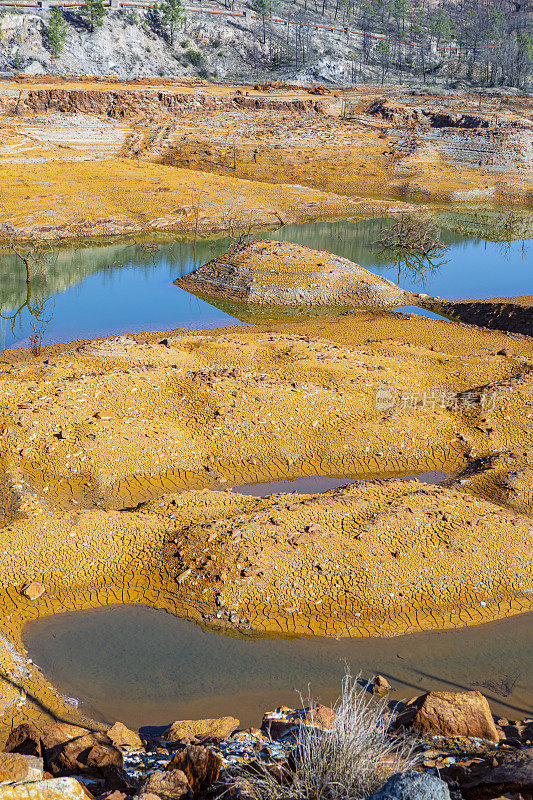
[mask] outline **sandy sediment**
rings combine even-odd
[[[225,626],[251,634],[270,633],[369,636],[476,623],[531,609],[531,452],[533,448],[533,340],[451,322],[399,316],[391,312],[358,311],[333,318],[218,331],[149,334],[50,347],[41,357],[31,358],[26,351],[5,351],[0,365],[2,493],[11,503],[0,530],[2,602],[0,661],[0,695],[4,709],[2,732],[21,719],[46,720],[51,714],[76,722],[81,716],[23,656],[20,634],[25,621],[60,610],[94,607],[115,602],[144,602],[210,625]],[[314,474],[360,477],[361,482],[321,495],[284,495],[256,498],[229,491],[234,485]],[[459,476],[439,487],[394,480],[394,476],[414,473],[438,468]],[[27,582],[41,583],[45,592],[32,601],[23,594]]]

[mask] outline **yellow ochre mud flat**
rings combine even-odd
[[[87,608],[120,602],[139,602],[168,610],[209,625],[224,626],[247,634],[373,636],[473,624],[532,609],[533,340],[456,323],[401,316],[384,310],[351,312],[333,318],[203,332],[154,333],[54,346],[35,359],[25,351],[5,351],[0,360],[0,459],[2,494],[8,500],[1,530],[0,674],[1,736],[24,718],[44,723],[51,714],[73,722],[83,719],[24,657],[20,632],[26,621],[62,610]],[[321,495],[280,495],[258,498],[229,491],[234,485],[314,474],[360,477],[362,481]],[[441,469],[458,476],[437,487],[394,479],[430,469]],[[23,593],[30,582],[38,584],[32,601]]]

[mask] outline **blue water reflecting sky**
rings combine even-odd
[[[45,275],[36,274],[32,283],[32,301],[43,299],[47,305],[44,317],[53,316],[45,331],[45,344],[76,339],[150,330],[166,330],[179,327],[205,329],[239,323],[237,319],[212,305],[176,287],[172,280],[225,250],[227,241],[199,242],[194,253],[192,244],[180,242],[164,245],[154,254],[134,242],[60,251],[52,269]],[[267,235],[271,238],[284,239],[335,252],[415,292],[424,292],[447,299],[471,299],[487,297],[533,294],[533,265],[531,241],[504,244],[463,237],[443,231],[442,238],[449,246],[441,266],[424,274],[413,274],[402,265],[393,264],[387,254],[380,254],[375,245],[378,221],[364,220],[289,226]],[[0,256],[0,311],[7,318],[23,303],[26,295],[25,273],[14,255]],[[16,320],[0,319],[0,351],[6,347],[27,346],[32,323],[39,323],[24,307]]]

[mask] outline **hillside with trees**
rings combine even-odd
[[[403,83],[459,88],[474,86],[530,90],[533,67],[533,11],[526,0],[247,0],[206,0],[183,8],[181,0],[165,0],[145,8],[110,8],[101,0],[89,0],[84,7],[30,12],[4,6],[0,14],[2,25],[0,69],[6,72],[113,74],[125,77],[137,75],[265,82],[276,80],[306,83]]]

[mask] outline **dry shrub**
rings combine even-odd
[[[357,800],[377,791],[391,775],[411,769],[418,762],[415,754],[416,740],[413,735],[391,730],[393,719],[387,707],[387,700],[374,698],[361,684],[360,676],[352,677],[348,671],[342,682],[341,696],[334,706],[335,716],[333,727],[327,730],[301,725],[294,751],[294,770],[281,782],[265,769],[251,779],[260,798],[275,800]]]
[[[33,330],[29,337],[29,341],[30,347],[32,353],[36,358],[41,352],[42,348],[42,344],[44,336],[44,331],[41,329],[37,329],[36,327],[32,322],[31,326]]]

